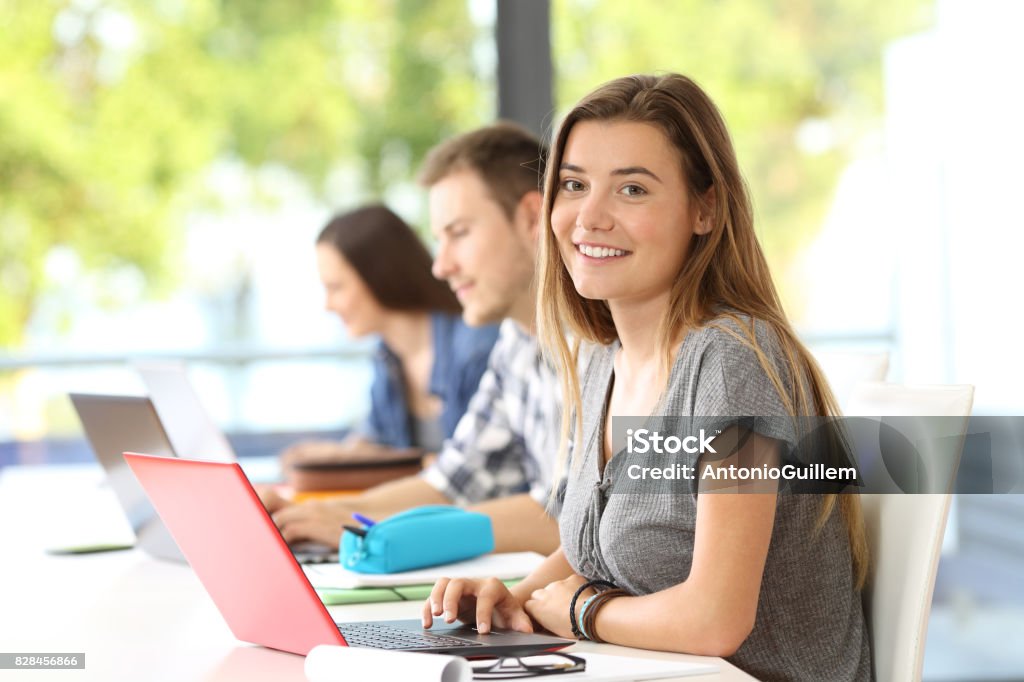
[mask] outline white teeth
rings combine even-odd
[[[606,247],[595,247],[579,243],[578,248],[580,252],[589,257],[596,258],[606,258],[616,256],[624,256],[627,252],[623,250]]]

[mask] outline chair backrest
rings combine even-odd
[[[875,675],[878,682],[920,680],[928,622],[943,536],[951,500],[950,494],[864,494],[861,499],[870,553],[869,579],[863,594],[866,618],[871,638]],[[962,417],[953,423],[960,431],[955,456],[959,458],[973,400],[973,385],[907,386],[878,383],[864,383],[856,387],[846,405],[846,416],[937,416]]]
[[[885,382],[889,366],[889,352],[854,352],[830,350],[815,350],[813,354],[825,376],[839,404],[845,406],[849,400],[855,388],[863,382]]]

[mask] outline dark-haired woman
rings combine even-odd
[[[450,436],[475,391],[498,333],[496,326],[470,327],[461,320],[461,309],[451,289],[431,275],[431,255],[405,221],[382,205],[373,205],[331,218],[316,241],[317,268],[325,290],[327,309],[341,317],[351,338],[379,335],[380,342],[374,357],[370,412],[365,424],[344,441],[305,441],[292,446],[282,455],[285,467],[297,462],[342,460],[354,453],[362,455],[389,448],[416,448],[436,453],[446,437]]]

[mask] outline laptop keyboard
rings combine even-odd
[[[385,624],[368,622],[366,623],[345,623],[338,626],[347,643],[352,646],[382,649],[422,649],[429,648],[483,646],[478,642],[449,636],[404,629]]]

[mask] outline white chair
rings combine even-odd
[[[951,494],[864,494],[861,498],[870,553],[870,571],[863,598],[872,647],[875,675],[878,682],[917,681],[921,679],[925,641],[940,552],[951,501]],[[959,461],[973,400],[973,385],[907,386],[878,383],[863,383],[854,390],[846,406],[845,416],[945,416],[962,418],[945,423],[949,429],[958,430],[958,438],[946,439],[944,447],[957,449],[952,460]],[[953,470],[942,472],[943,476],[955,476],[955,461]]]
[[[839,404],[846,405],[856,387],[863,382],[883,382],[886,378],[889,366],[889,352],[872,352],[866,353],[826,350],[815,350],[813,354],[824,374]]]

